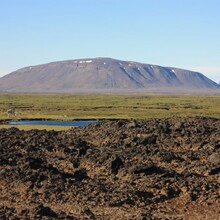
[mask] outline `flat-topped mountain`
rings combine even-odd
[[[115,93],[144,92],[181,92],[206,91],[215,90],[220,91],[220,86],[200,73],[182,69],[145,64],[134,62],[124,61],[107,58],[96,58],[92,59],[83,59],[62,61],[39,65],[26,67],[13,72],[1,78],[0,79],[0,92],[18,92],[59,93]]]

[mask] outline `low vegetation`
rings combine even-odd
[[[21,130],[25,130],[25,131],[33,129],[43,130],[47,130],[47,131],[51,130],[62,131],[68,130],[73,127],[69,126],[56,126],[40,125],[10,125],[2,124],[4,125],[0,125],[0,129],[3,128],[8,128],[6,129],[10,128],[15,127]]]
[[[138,119],[151,118],[161,118],[175,116],[203,116],[220,117],[220,96],[200,96],[178,95],[80,95],[58,94],[0,94],[0,119],[4,120],[8,118],[7,113],[7,109],[15,108],[16,116],[13,116],[14,119],[51,119],[62,120],[85,119],[132,118]]]

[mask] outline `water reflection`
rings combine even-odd
[[[65,121],[49,120],[24,120],[20,121],[9,121],[9,124],[12,125],[43,125],[60,126],[85,126],[89,124],[97,122],[97,120],[89,120],[73,121]]]

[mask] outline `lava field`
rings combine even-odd
[[[220,219],[220,119],[205,117],[187,117],[183,118],[150,119],[142,120],[108,120],[82,127],[73,128],[67,131],[55,131],[37,130],[23,131],[16,128],[0,129],[0,219],[101,219],[105,220],[112,219],[138,219],[142,220],[149,219]]]

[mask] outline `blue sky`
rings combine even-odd
[[[0,0],[0,76],[22,67],[61,60],[71,59],[101,57],[110,57],[125,60],[137,61],[145,63],[184,68],[201,72],[215,81],[220,83],[220,1],[218,0]]]

